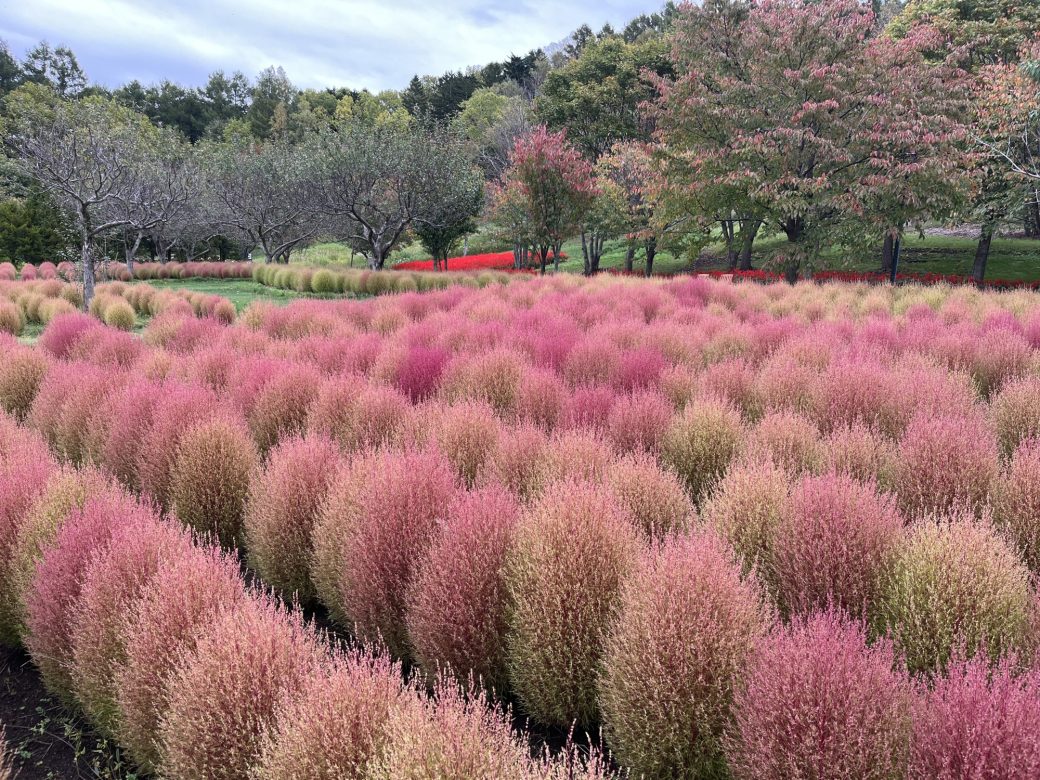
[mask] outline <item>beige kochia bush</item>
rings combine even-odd
[[[686,536],[672,537],[659,548],[646,551],[622,588],[619,616],[604,645],[603,674],[598,685],[600,709],[609,746],[620,763],[638,777],[693,778],[712,776],[722,771],[721,740],[729,721],[733,687],[741,679],[756,638],[768,629],[769,615],[762,603],[759,586],[742,578],[740,568],[723,540],[710,531],[698,531]]]
[[[617,612],[621,582],[630,572],[643,543],[632,516],[622,508],[607,488],[589,483],[569,481],[552,484],[522,517],[505,567],[511,605],[508,617],[507,660],[512,686],[526,712],[541,723],[566,727],[576,721],[580,726],[594,722],[597,712],[595,684],[607,631]]]
[[[417,661],[429,675],[448,669],[463,681],[471,676],[483,685],[501,692],[506,687],[505,644],[507,598],[504,576],[505,559],[512,540],[520,509],[515,496],[500,486],[489,486],[464,494],[451,506],[432,544],[419,565],[409,591],[406,618],[410,643]]]
[[[115,670],[116,701],[119,713],[117,737],[139,767],[150,772],[156,771],[159,760],[158,726],[167,706],[169,678],[180,662],[194,650],[196,638],[226,610],[242,602],[246,596],[245,585],[240,575],[237,559],[212,546],[192,549],[157,572],[147,584],[135,606],[127,613],[123,622],[121,640],[125,648],[125,659]]]
[[[252,777],[257,780],[366,780],[371,762],[380,754],[384,743],[388,719],[397,708],[403,705],[406,696],[415,696],[402,687],[401,669],[386,654],[355,649],[335,652],[327,671],[310,675],[304,682],[300,691],[283,698],[276,707],[273,727],[264,734],[259,762]]]
[[[680,479],[672,472],[660,466],[656,459],[646,453],[633,453],[618,457],[607,469],[604,481],[614,494],[622,506],[629,511],[648,540],[660,540],[672,533],[684,531],[697,522],[697,512]]]
[[[226,546],[233,546],[240,536],[250,478],[258,459],[256,448],[244,423],[228,414],[197,423],[185,432],[179,440],[170,478],[170,506],[180,520],[200,533],[211,534]]]
[[[675,418],[663,437],[661,444],[661,460],[684,479],[693,499],[699,502],[725,473],[734,457],[739,453],[746,435],[739,412],[725,402],[712,399],[700,399],[689,402],[681,414]]]
[[[998,659],[1006,653],[1027,648],[1032,606],[1029,570],[1011,547],[986,520],[978,521],[966,514],[919,521],[900,546],[872,610],[875,629],[889,633],[912,671],[943,671],[956,647],[963,645],[970,653],[983,646],[990,658]]]
[[[278,706],[285,697],[300,694],[310,676],[319,673],[325,656],[314,631],[305,625],[297,612],[287,611],[271,599],[254,593],[254,597],[233,608],[203,628],[193,652],[181,661],[169,679],[168,706],[160,721],[160,776],[173,780],[241,780],[259,762],[264,736],[273,723]]]
[[[1008,382],[992,400],[990,408],[1002,452],[1006,456],[1010,456],[1022,440],[1040,435],[1040,378],[1028,377]]]
[[[141,594],[155,574],[192,550],[191,537],[178,526],[147,515],[116,527],[106,548],[93,554],[83,576],[81,591],[74,607],[69,614],[71,633],[70,671],[75,697],[96,728],[109,737],[116,736],[119,714],[116,699],[115,672],[126,659],[125,635],[122,629],[126,614],[132,610]]]
[[[745,573],[757,567],[767,572],[772,568],[773,547],[781,520],[781,512],[789,491],[788,476],[770,461],[755,463],[737,463],[716,486],[703,509],[704,521],[716,530],[733,548],[741,561]]]
[[[255,471],[250,482],[245,524],[245,543],[250,564],[265,582],[287,594],[296,594],[301,602],[310,602],[316,595],[310,577],[309,568],[313,545],[312,534],[318,513],[341,463],[340,451],[332,440],[318,433],[303,437],[294,437],[284,440],[270,452],[266,465]]]

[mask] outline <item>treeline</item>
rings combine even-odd
[[[517,265],[547,263],[565,240],[580,234],[586,273],[595,273],[608,240],[625,239],[629,271],[639,262],[649,275],[658,250],[694,256],[710,243],[723,242],[730,267],[748,268],[763,236],[784,239],[768,260],[792,279],[817,267],[834,247],[876,251],[883,270],[897,264],[901,236],[932,222],[974,222],[981,226],[974,276],[982,280],[992,236],[1010,223],[1040,235],[1040,79],[1040,6],[1007,0],[874,0],[712,0],[637,18],[622,30],[581,28],[563,46],[436,77],[415,77],[402,91],[299,90],[279,68],[267,69],[253,83],[240,74],[214,73],[204,87],[126,85],[110,92],[89,85],[68,49],[37,48],[19,65],[8,54],[0,66],[5,99],[5,138],[23,184],[18,208],[55,207],[54,236],[74,234],[83,260],[119,245],[129,264],[142,248],[159,259],[262,250],[269,260],[286,262],[295,249],[325,237],[347,242],[378,269],[397,245],[418,237],[436,259],[445,257],[481,220],[514,249]],[[84,127],[94,128],[72,157],[64,138],[79,138]],[[72,193],[71,179],[91,186]]]

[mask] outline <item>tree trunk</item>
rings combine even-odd
[[[884,236],[882,250],[882,259],[881,272],[887,275],[891,273],[893,263],[894,245],[894,235],[890,232],[886,232]]]
[[[752,254],[753,244],[761,225],[761,220],[755,219],[750,219],[742,221],[741,233],[742,245],[739,258],[738,268],[743,271],[751,269]]]
[[[553,246],[554,269],[554,273],[559,273],[560,254],[562,246],[562,243],[558,243]]]
[[[464,238],[463,250],[462,254],[464,257],[468,255],[468,233]],[[446,268],[446,262],[445,265]]]
[[[83,281],[83,289],[84,311],[89,310],[89,306],[94,294],[95,281],[93,260],[91,243],[89,237],[83,235],[81,249],[81,261]]]
[[[992,240],[995,229],[995,225],[991,220],[983,223],[980,236],[975,255],[972,276],[975,283],[980,285],[984,280],[986,267],[990,250]]]
[[[648,279],[652,274],[653,264],[656,254],[656,238],[653,238],[646,240],[645,245],[646,258],[645,275]]]
[[[792,254],[786,262],[784,270],[784,279],[792,285],[798,281],[802,255],[801,240],[804,234],[805,227],[804,220],[800,217],[793,217],[784,224],[784,229],[789,244],[792,248]]]
[[[726,268],[731,272],[736,268],[738,257],[735,242],[735,225],[733,220],[722,220],[721,223],[726,249]]]
[[[1027,238],[1040,238],[1040,191],[1034,190],[1032,197],[1026,206],[1025,233]]]
[[[633,268],[634,258],[636,251],[636,246],[634,241],[629,243],[629,246],[626,255],[624,268],[625,268],[626,273],[633,273]]]
[[[583,275],[588,276],[592,276],[592,266],[587,238],[584,229],[581,232],[581,242],[583,258]]]
[[[129,245],[124,243],[125,253],[125,261],[128,272],[132,275],[134,270],[134,258],[143,238],[142,234],[138,232],[133,243]]]

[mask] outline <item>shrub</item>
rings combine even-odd
[[[69,666],[72,650],[72,619],[82,587],[83,576],[95,557],[102,555],[116,527],[154,521],[154,511],[115,491],[97,495],[86,501],[81,509],[72,511],[58,532],[52,545],[44,550],[25,596],[25,645],[38,669],[47,689],[69,703],[73,702],[73,684]]]
[[[86,454],[88,441],[92,432],[92,417],[120,377],[90,363],[55,361],[48,370],[41,383],[28,416],[28,422],[46,437],[51,448],[59,455],[75,463],[80,463]]]
[[[910,728],[910,696],[908,680],[895,670],[895,658],[891,644],[883,639],[868,647],[862,626],[832,611],[795,619],[789,627],[779,627],[753,652],[750,667],[735,696],[735,728],[725,750],[734,776],[740,780],[776,780],[793,777],[832,779],[897,780],[905,775]]]
[[[64,467],[52,472],[45,482],[39,484],[39,494],[23,516],[11,548],[3,596],[0,606],[0,625],[6,633],[9,629],[14,637],[20,640],[25,634],[25,615],[24,600],[30,588],[37,564],[46,549],[51,546],[62,524],[74,510],[81,509],[85,502],[94,495],[113,488],[109,480],[98,471],[91,469],[75,469]]]
[[[114,298],[105,306],[103,314],[101,318],[106,325],[120,330],[129,331],[136,325],[136,315],[132,306],[125,300],[121,298]]]
[[[961,644],[971,652],[983,647],[994,660],[1025,645],[1030,616],[1029,571],[1006,542],[987,524],[959,515],[941,523],[925,521],[919,523],[899,549],[890,572],[884,581],[873,611],[876,629],[888,631],[911,671],[935,671],[944,669],[955,647]]]
[[[915,708],[909,777],[913,780],[954,780],[971,777],[1040,777],[1040,743],[1037,739],[1035,724],[1040,721],[1040,672],[1033,670],[1018,675],[1012,663],[1006,659],[992,668],[985,657],[977,656],[974,660],[952,663],[946,676],[937,678],[931,686],[921,686]]]
[[[507,715],[494,708],[482,693],[459,691],[452,682],[443,682],[437,688],[435,698],[412,697],[391,710],[386,727],[385,743],[368,776],[369,780],[432,780],[436,778],[495,778],[499,780],[527,780],[532,776],[527,748],[512,731]]]
[[[890,497],[879,496],[874,488],[846,477],[828,475],[817,477],[804,477],[794,485],[782,509],[773,547],[771,577],[784,613],[805,613],[833,605],[861,618],[875,598],[881,580],[891,565],[903,531],[903,521]]]
[[[567,481],[554,484],[523,515],[507,559],[506,576],[512,606],[508,616],[507,661],[511,683],[526,712],[543,724],[568,727],[576,720],[581,726],[593,722],[596,716],[595,684],[608,628],[615,617],[620,585],[631,569],[641,544],[632,517],[620,507],[608,489],[586,483]]]
[[[611,387],[599,385],[583,385],[571,391],[567,413],[567,423],[570,427],[606,431],[609,424],[610,413],[617,399],[617,395]]]
[[[219,416],[195,424],[180,437],[170,476],[170,505],[180,520],[199,532],[212,534],[227,546],[233,546],[240,535],[250,479],[257,462],[257,451],[244,424],[231,416]]]
[[[141,487],[139,475],[139,461],[152,424],[155,410],[160,401],[162,389],[149,380],[131,381],[128,386],[108,396],[99,408],[91,438],[88,444],[88,454],[91,460],[104,468],[130,489],[136,490]]]
[[[167,692],[168,708],[162,717],[159,730],[161,747],[160,775],[171,780],[237,780],[246,776],[259,760],[264,734],[272,726],[276,709],[283,697],[299,694],[310,676],[318,673],[322,656],[314,634],[296,613],[288,612],[271,599],[258,595],[230,609],[203,629],[193,650],[170,676]]]
[[[498,415],[510,416],[515,410],[517,399],[522,391],[521,384],[524,374],[525,364],[521,356],[513,352],[499,349],[468,359],[457,358],[446,369],[441,385],[443,394],[449,402],[466,399],[487,401],[494,409]]]
[[[618,398],[611,408],[607,421],[607,434],[618,451],[644,451],[653,453],[657,451],[660,442],[673,418],[673,405],[660,393],[648,391],[639,391],[629,395]]]
[[[696,400],[688,403],[680,415],[674,419],[665,434],[661,444],[661,460],[684,479],[693,499],[699,503],[724,474],[733,458],[739,453],[744,435],[744,429],[739,413],[729,405],[716,400]]]
[[[469,485],[473,484],[479,471],[487,460],[494,457],[502,432],[502,427],[490,406],[484,402],[464,401],[448,406],[437,404],[427,408],[427,422],[429,440],[444,453],[454,468],[460,480]]]
[[[78,312],[57,316],[52,319],[37,341],[38,345],[56,358],[63,359],[78,340],[86,331],[98,327],[95,320],[84,314]]]
[[[84,571],[79,597],[69,613],[71,634],[70,671],[75,697],[95,727],[106,736],[115,737],[119,714],[116,702],[115,670],[125,661],[126,649],[122,628],[127,614],[132,611],[151,577],[191,550],[191,538],[179,528],[153,517],[144,515],[114,529],[107,548],[95,552]]]
[[[1016,546],[1026,562],[1034,572],[1040,572],[1040,439],[1027,439],[1021,443],[1015,451],[1006,473],[1001,476],[994,496],[994,519],[1003,532]]]
[[[449,668],[463,681],[471,674],[485,686],[502,692],[507,684],[505,664],[506,600],[504,564],[519,513],[519,506],[511,493],[499,486],[491,486],[461,495],[449,510],[436,538],[418,566],[408,594],[406,618],[409,640],[418,664],[430,674]]]
[[[964,506],[979,514],[987,502],[999,472],[997,440],[980,416],[945,415],[915,417],[909,426],[899,449],[895,484],[901,507],[908,516],[949,511],[955,507]]]
[[[1023,439],[1040,435],[1040,379],[1029,377],[1009,382],[992,401],[990,407],[1002,453],[1006,457],[1010,457]]]
[[[275,374],[261,389],[248,416],[250,428],[260,450],[265,453],[283,437],[303,434],[308,410],[318,393],[321,382],[320,374],[311,366],[295,364]]]
[[[329,672],[308,676],[298,697],[282,699],[276,711],[274,728],[264,736],[259,764],[253,776],[258,780],[367,780],[369,766],[382,749],[388,720],[404,698],[401,682],[401,671],[386,655],[354,650],[335,654]]]
[[[114,678],[117,704],[120,715],[117,734],[119,743],[126,747],[136,764],[146,771],[156,772],[160,758],[158,731],[161,718],[168,705],[168,684],[179,663],[194,651],[197,637],[224,612],[240,604],[246,593],[236,558],[223,554],[217,547],[196,548],[158,570],[141,593],[140,598],[125,623],[122,639],[125,649],[125,661],[116,668]]]
[[[452,468],[443,455],[435,451],[408,451],[398,453],[376,452],[342,470],[331,488],[314,531],[314,556],[311,574],[319,595],[333,616],[353,625],[363,639],[383,639],[394,654],[402,657],[408,651],[404,621],[405,599],[415,569],[458,492]]]
[[[271,451],[264,469],[255,471],[250,482],[245,520],[245,540],[250,564],[265,582],[287,594],[295,593],[303,604],[312,601],[316,593],[308,572],[313,545],[312,533],[319,511],[340,465],[339,451],[333,441],[321,435],[286,438]]]
[[[773,567],[773,550],[781,520],[781,513],[788,494],[788,476],[773,464],[768,463],[737,463],[717,485],[703,508],[703,517],[734,549],[741,561],[745,572],[758,568],[768,572]]]
[[[712,777],[722,771],[721,740],[729,721],[733,687],[742,677],[756,637],[768,628],[768,618],[754,583],[744,581],[724,542],[710,532],[670,538],[659,548],[646,551],[621,590],[619,618],[606,639],[602,675],[598,687],[605,731],[614,756],[636,776],[680,778]]]
[[[796,413],[781,411],[766,414],[751,431],[745,455],[752,460],[768,459],[793,476],[805,473],[816,473],[822,470],[825,454],[818,429],[812,421]]]
[[[323,384],[310,410],[307,423],[308,430],[333,438],[347,452],[387,445],[399,444],[408,425],[411,406],[407,398],[391,388],[373,387],[361,378],[332,379]]]
[[[521,498],[528,498],[541,488],[540,473],[540,465],[549,448],[549,439],[541,429],[531,424],[519,424],[500,440],[498,450],[492,454],[491,459],[485,462],[478,475],[477,484],[502,484]]]
[[[20,335],[24,327],[25,322],[21,309],[15,304],[0,298],[0,333],[7,333],[14,336]]]
[[[424,400],[436,391],[450,354],[445,350],[437,347],[413,346],[402,354],[397,362],[392,380],[394,385],[414,402]]]
[[[330,271],[326,269],[316,270],[311,278],[311,287],[313,292],[321,294],[329,294],[337,292],[337,281],[335,275]]]
[[[24,449],[20,448],[0,455],[0,603],[4,608],[0,613],[0,641],[6,644],[16,644],[18,637],[10,607],[14,602],[13,584],[10,579],[12,558],[17,542],[17,536],[31,507],[43,489],[55,466],[45,449],[41,447],[29,447]]]
[[[653,457],[644,453],[622,455],[608,467],[604,480],[622,506],[629,511],[648,541],[660,540],[671,534],[685,531],[697,521],[697,512],[678,477],[671,472],[662,468]]]
[[[824,443],[827,467],[836,473],[846,475],[864,482],[874,482],[884,490],[893,486],[896,460],[896,449],[890,440],[876,433],[861,423],[854,424],[835,428]]]

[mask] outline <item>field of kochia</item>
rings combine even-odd
[[[1040,299],[1035,292],[839,283],[760,284],[689,277],[668,280],[351,272],[332,278],[324,298],[237,308],[223,297],[117,282],[101,285],[88,314],[75,286],[54,278],[0,282],[0,640],[26,649],[47,688],[122,748],[143,774],[179,779],[558,780],[609,778],[945,778],[1040,777],[1040,384]],[[32,344],[14,338],[28,322],[43,329]],[[222,276],[241,278],[252,272],[229,264]]]

